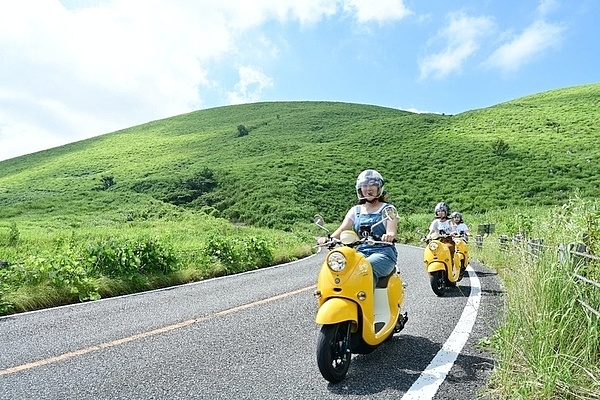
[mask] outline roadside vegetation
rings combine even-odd
[[[483,247],[473,253],[476,258],[498,272],[505,286],[506,307],[501,325],[489,342],[481,344],[497,356],[495,372],[488,389],[488,394],[495,399],[600,399],[600,310],[600,287],[586,281],[600,283],[600,260],[578,255],[575,251],[600,255],[600,203],[596,200],[585,200],[575,197],[559,207],[544,208],[518,213],[514,210],[487,213],[482,221],[496,221],[496,234],[484,239]],[[510,238],[506,244],[501,244],[499,238],[502,233]]]
[[[4,264],[0,270],[0,315],[132,293],[226,275],[286,262],[310,255],[312,251],[310,238],[306,232],[292,233],[269,229],[232,225],[227,221],[191,211],[183,213],[174,206],[159,205],[161,217],[156,219],[136,221],[120,224],[86,224],[75,226],[24,226],[20,229],[15,222],[8,229],[0,230],[0,257]]]
[[[498,364],[489,389],[495,398],[552,399],[556,398],[593,399],[600,393],[598,317],[588,312],[576,299],[584,296],[599,309],[598,288],[581,287],[571,276],[575,273],[600,280],[597,261],[584,264],[558,262],[556,245],[586,239],[593,254],[600,254],[599,205],[593,200],[600,197],[600,148],[593,146],[600,134],[600,109],[600,83],[546,92],[458,115],[417,114],[375,106],[326,102],[256,103],[203,110],[149,123],[37,153],[0,162],[0,316],[9,314],[175,285],[282,263],[310,255],[314,249],[313,215],[320,212],[333,227],[355,201],[354,182],[360,170],[376,167],[386,179],[386,188],[400,212],[399,241],[406,243],[418,243],[417,230],[427,228],[436,202],[445,201],[464,214],[473,231],[479,224],[494,223],[496,232],[486,237],[482,249],[473,249],[473,257],[499,272],[506,289],[506,318],[486,346],[498,356]],[[544,253],[532,259],[524,246],[500,246],[498,236],[502,234],[544,239]]]

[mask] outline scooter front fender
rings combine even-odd
[[[353,321],[355,324],[358,323],[358,307],[356,303],[348,299],[335,297],[327,300],[319,307],[315,320],[317,324],[325,325],[338,323],[346,321]]]
[[[444,271],[446,270],[446,264],[442,262],[436,261],[434,262],[432,262],[427,265],[427,272],[430,273],[441,270]]]

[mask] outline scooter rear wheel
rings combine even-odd
[[[440,271],[435,271],[430,273],[430,284],[433,291],[436,295],[440,297],[444,295],[446,290],[446,280],[445,276],[444,271],[438,270]]]
[[[317,346],[317,361],[319,369],[323,377],[328,381],[332,383],[338,383],[344,379],[348,371],[351,360],[351,351],[349,347],[350,340],[349,321],[336,324],[322,326],[318,337]]]

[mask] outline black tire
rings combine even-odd
[[[436,295],[440,297],[445,294],[446,286],[446,280],[444,271],[435,271],[430,274],[430,284],[433,291]]]
[[[344,380],[349,368],[352,354],[349,348],[349,322],[322,326],[318,337],[317,346],[317,361],[319,369],[323,377],[328,381],[332,383],[337,383]]]

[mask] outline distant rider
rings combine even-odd
[[[452,223],[448,216],[449,216],[450,208],[446,202],[439,202],[434,209],[435,219],[431,222],[427,239],[431,239],[435,236],[442,235],[439,240],[445,244],[446,244],[450,251],[451,257],[453,257],[455,249],[455,243],[451,236],[443,236],[452,234]]]
[[[452,227],[451,225],[452,232],[463,236],[465,241],[469,241],[468,240],[470,233],[468,226],[463,220],[462,214],[458,211],[454,211],[451,215]]]

